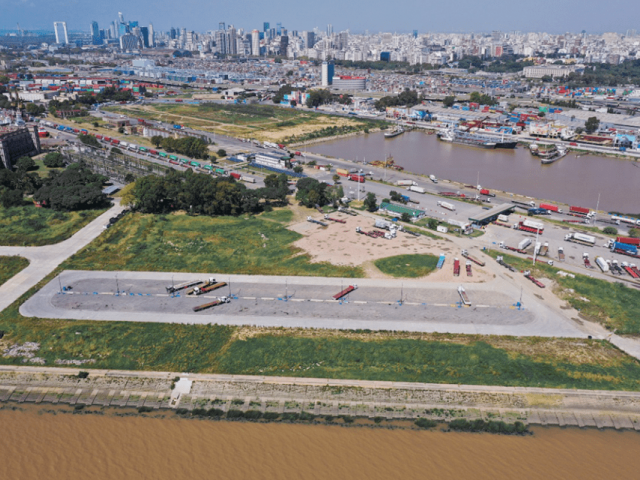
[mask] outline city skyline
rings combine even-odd
[[[165,1],[131,3],[123,0],[116,0],[107,4],[89,4],[76,1],[11,0],[4,10],[0,29],[13,31],[18,23],[23,30],[51,30],[53,21],[67,22],[68,31],[88,31],[92,20],[105,25],[117,18],[117,12],[122,11],[127,18],[137,18],[141,24],[153,23],[157,30],[167,30],[172,27],[184,27],[196,31],[215,30],[221,21],[249,31],[261,28],[263,22],[280,23],[288,29],[311,30],[316,27],[325,30],[327,24],[333,24],[335,32],[349,29],[352,33],[377,32],[409,33],[416,29],[420,33],[434,32],[449,33],[487,33],[493,30],[558,33],[587,31],[587,33],[624,32],[630,29],[639,29],[640,3],[627,0],[615,0],[608,5],[617,12],[624,11],[624,15],[597,16],[592,14],[602,6],[593,0],[554,3],[550,0],[542,0],[529,10],[514,10],[512,3],[504,0],[495,1],[489,6],[468,0],[454,0],[445,4],[426,5],[416,0],[409,0],[391,10],[388,4],[377,1],[365,3],[361,1],[349,4],[348,8],[334,0],[330,0],[321,6],[313,5],[301,12],[299,5],[291,0],[281,0],[276,11],[271,7],[252,4],[246,0],[240,0],[232,5],[213,6],[202,0],[186,0],[181,3],[181,8],[166,14],[175,4]],[[416,22],[416,15],[424,17]]]

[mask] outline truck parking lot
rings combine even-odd
[[[211,293],[195,297],[184,294],[186,290],[171,294],[165,289],[172,284],[172,274],[150,272],[117,272],[99,272],[67,271],[52,281],[21,307],[21,314],[43,318],[73,318],[77,319],[219,324],[327,328],[365,328],[375,330],[435,331],[441,332],[557,336],[585,336],[573,324],[557,317],[532,296],[525,295],[523,310],[516,307],[520,294],[519,289],[499,279],[485,284],[464,284],[471,306],[462,306],[457,283],[430,283],[426,282],[362,279],[348,281],[339,279],[298,277],[294,278],[180,274],[173,274],[173,285],[193,279],[207,280],[210,276],[229,284]],[[193,312],[193,307],[213,301],[223,296],[229,297],[231,301],[200,312]],[[358,288],[340,300],[334,300],[333,296],[355,282]]]

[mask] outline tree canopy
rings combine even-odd
[[[396,96],[386,96],[380,99],[375,102],[375,108],[379,110],[383,110],[387,107],[398,106],[404,106],[411,107],[418,104],[423,100],[418,95],[416,91],[414,90],[405,89],[403,92]]]
[[[162,138],[161,144],[163,149],[170,153],[175,152],[192,158],[203,159],[208,158],[208,144],[200,138],[194,137],[186,137],[178,139],[171,137]]]
[[[101,207],[106,204],[106,197],[102,192],[102,187],[107,178],[102,175],[94,174],[89,168],[82,164],[72,164],[59,174],[49,176],[42,187],[34,193],[34,199],[46,206],[56,210],[77,210]]]
[[[588,134],[594,133],[599,127],[600,123],[599,119],[597,117],[593,116],[588,118],[585,123],[585,129]]]

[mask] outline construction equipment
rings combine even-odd
[[[313,219],[312,217],[308,216],[307,219],[308,222],[313,223],[326,227],[328,226],[328,224],[318,220]]]
[[[460,272],[460,262],[458,258],[454,258],[453,272],[454,276],[459,276]]]
[[[466,263],[466,268],[467,276],[469,277],[473,276],[472,273],[472,268],[471,261],[467,260]]]

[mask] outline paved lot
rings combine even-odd
[[[281,277],[213,275],[216,279],[230,284],[214,292],[197,297],[185,295],[184,291],[175,296],[166,293],[165,287],[173,281],[177,284],[191,279],[206,279],[207,275],[175,274],[144,272],[118,272],[116,281],[116,272],[82,272],[68,271],[61,274],[61,280],[55,279],[22,306],[20,312],[27,317],[111,320],[299,327],[421,331],[433,332],[584,337],[583,333],[565,319],[558,317],[535,297],[527,294],[523,297],[524,311],[514,307],[521,293],[517,288],[499,279],[483,284],[470,284],[465,286],[472,304],[469,308],[460,306],[456,283],[433,283],[413,281],[357,279],[358,289],[340,303],[331,297],[350,284],[339,279],[302,277],[285,278]],[[191,308],[212,301],[222,295],[231,295],[231,303],[194,313]],[[72,287],[71,293],[60,293],[60,284]]]

